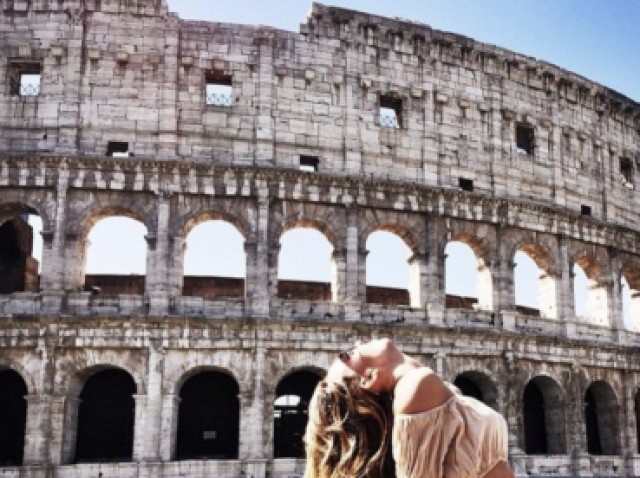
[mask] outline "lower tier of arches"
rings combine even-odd
[[[404,323],[369,324],[334,321],[317,322],[285,318],[208,320],[180,317],[151,320],[147,318],[27,318],[0,320],[0,477],[177,476],[289,477],[302,476],[304,454],[301,439],[306,423],[306,411],[313,389],[339,352],[357,340],[391,336],[404,351],[415,356],[459,387],[462,393],[475,397],[504,414],[509,426],[510,459],[517,474],[524,476],[640,476],[640,364],[637,347],[608,346],[492,329],[472,329]]]

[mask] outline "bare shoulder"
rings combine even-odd
[[[396,385],[394,392],[394,400],[393,405],[394,413],[399,414],[415,414],[425,412],[444,404],[453,394],[450,389],[446,386],[437,374],[427,367],[421,367],[409,371],[400,379]]]

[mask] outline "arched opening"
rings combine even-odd
[[[636,268],[624,270],[621,279],[621,287],[624,323],[627,329],[636,331],[640,331],[640,270]]]
[[[619,455],[620,447],[619,425],[618,414],[619,410],[617,400],[613,391],[607,383],[600,381],[591,384],[585,395],[585,419],[587,438],[587,443],[588,453],[595,455]]]
[[[498,410],[498,397],[497,388],[493,381],[488,376],[481,372],[475,371],[467,371],[460,374],[454,379],[453,384],[460,389],[463,395],[472,397],[484,403],[495,410]]]
[[[521,314],[526,315],[557,318],[556,286],[554,277],[549,271],[548,257],[536,244],[526,244],[521,246],[514,256],[514,283],[516,307]]]
[[[214,371],[206,371],[195,374],[185,381],[180,390],[180,400],[178,418],[176,454],[176,460],[199,459],[238,459],[239,433],[240,412],[239,387],[234,379],[225,373]]]
[[[314,373],[306,371],[299,371],[291,374],[281,380],[276,389],[276,399],[274,403],[274,458],[305,458],[303,439],[308,419],[308,406],[314,391],[321,377]]]
[[[98,372],[91,376],[85,383],[79,396],[77,431],[75,454],[75,463],[124,462],[131,461],[133,454],[133,446],[135,415],[135,402],[136,384],[132,377],[125,371],[118,369],[107,369]]]
[[[18,373],[12,370],[0,370],[0,466],[22,466],[25,441],[27,405],[26,398],[28,391],[25,381]]]
[[[367,253],[366,262],[366,299],[368,303],[376,303],[388,305],[411,305],[413,301],[410,292],[412,266],[408,262],[412,254],[410,249],[404,241],[396,234],[382,230],[374,232],[367,237],[366,246]]]
[[[608,325],[608,300],[606,287],[600,283],[600,270],[593,260],[585,258],[581,258],[575,262],[573,269],[574,281],[574,297],[576,317],[581,317],[591,322],[604,325]]]
[[[244,237],[236,227],[227,221],[219,220],[210,220],[199,224],[190,231],[185,240],[184,263],[183,296],[202,297],[211,299],[220,298],[244,297],[245,289],[246,263],[246,256],[244,248]]]
[[[524,390],[523,399],[523,409],[525,444],[525,452],[530,455],[543,454],[565,454],[565,425],[563,394],[557,383],[548,377],[535,377],[528,383]]]
[[[145,283],[147,252],[147,244],[145,238],[147,231],[146,226],[140,222],[128,217],[119,216],[101,219],[93,225],[87,237],[85,259],[85,290],[91,291],[96,294],[113,296],[122,294],[141,295],[145,293]]]
[[[38,215],[31,213],[26,208],[24,213],[15,215],[0,223],[0,278],[0,294],[10,294],[16,292],[37,292],[39,288],[40,278],[39,276],[42,258],[42,220]]]
[[[493,289],[491,272],[484,259],[480,258],[471,246],[473,239],[460,238],[448,241],[445,251],[445,273],[446,307],[479,310],[493,310]]]
[[[337,275],[336,264],[333,258],[333,246],[324,234],[313,228],[301,226],[287,230],[280,238],[280,252],[278,258],[278,297],[284,299],[320,301],[334,301],[337,293]]]

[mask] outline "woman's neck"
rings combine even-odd
[[[402,355],[402,359],[397,362],[392,368],[387,385],[385,388],[389,393],[393,394],[396,385],[404,375],[408,372],[425,366],[415,359],[403,354]]]

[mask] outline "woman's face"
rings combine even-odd
[[[378,339],[367,342],[356,342],[353,348],[340,353],[338,359],[333,363],[328,372],[327,379],[335,381],[341,381],[345,378],[354,376],[369,379],[372,369],[383,367],[387,361],[388,355],[395,349],[395,345],[388,339]]]

